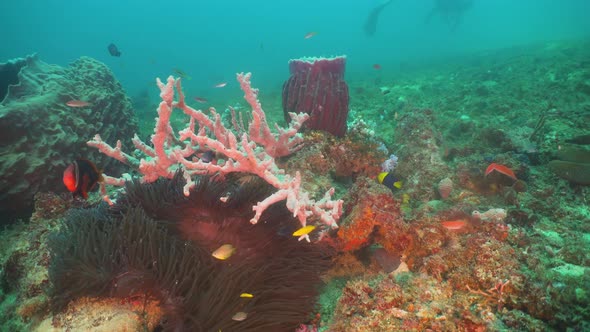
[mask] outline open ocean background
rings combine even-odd
[[[471,0],[394,0],[383,9],[378,0],[223,1],[187,0],[0,0],[0,255],[0,331],[238,331],[242,332],[475,331],[590,331],[590,0],[473,0],[473,6],[457,14],[455,27],[434,4]],[[289,79],[289,59],[347,55],[345,85],[338,70],[315,76],[303,70]],[[172,116],[166,116],[170,100],[162,97],[154,79],[171,76],[180,77],[187,103],[196,108],[216,107],[217,112],[195,113],[174,102]],[[285,110],[311,114],[296,139],[271,141],[264,125],[277,123],[286,127]],[[252,72],[252,87],[259,88],[266,121],[244,98],[235,76],[240,72]],[[366,23],[376,8],[382,8],[374,35],[366,33]],[[108,53],[111,42],[122,52],[119,58]],[[288,201],[266,206],[288,191]],[[195,129],[200,137],[183,136]],[[38,53],[24,61],[8,61]],[[238,145],[229,131],[242,139]]]
[[[105,0],[101,1],[57,0],[24,0],[20,1],[1,1],[0,6],[0,27],[4,41],[0,50],[0,62],[37,52],[43,61],[63,66],[83,55],[98,59],[110,66],[131,96],[150,86],[155,90],[154,78],[174,74],[174,69],[180,69],[193,79],[185,81],[185,87],[195,94],[215,98],[240,96],[234,76],[236,72],[253,71],[254,84],[264,92],[277,91],[288,76],[287,60],[304,56],[348,55],[347,78],[357,80],[376,74],[371,65],[378,63],[382,66],[381,75],[394,74],[401,64],[437,61],[482,50],[502,48],[542,41],[586,37],[590,31],[590,0],[475,0],[472,8],[466,12],[460,24],[453,32],[440,16],[435,16],[427,23],[425,19],[434,5],[434,0],[396,0],[381,13],[376,34],[371,37],[364,34],[363,25],[369,12],[380,1],[341,1],[329,0],[271,1],[265,0],[187,1]],[[119,58],[110,56],[107,50],[108,43],[115,43],[123,55]],[[225,81],[231,89],[212,89],[213,85]],[[303,39],[311,31],[318,33],[313,38]]]

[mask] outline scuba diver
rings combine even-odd
[[[366,35],[371,36],[375,34],[379,16],[382,10],[394,1],[392,0],[385,0],[371,11],[364,25],[364,30]]]
[[[432,19],[433,16],[438,15],[450,26],[451,32],[455,30],[462,20],[464,12],[471,8],[473,4],[473,0],[435,0],[435,4],[434,7],[427,16],[425,21],[428,22]]]
[[[461,22],[463,18],[464,13],[471,8],[473,4],[473,0],[434,0],[434,6],[430,11],[424,22],[428,22],[436,15],[440,16],[444,22],[448,25],[453,32]],[[364,31],[367,36],[373,36],[376,32],[379,17],[382,11],[394,1],[392,0],[384,0],[377,6],[372,9],[364,24]]]

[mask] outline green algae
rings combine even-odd
[[[319,297],[318,303],[320,308],[321,326],[328,326],[332,320],[334,314],[339,300],[345,287],[347,282],[347,278],[334,278],[328,283],[323,287]],[[326,329],[321,329],[319,330],[323,331]]]
[[[550,231],[541,230],[537,230],[537,232],[543,235],[546,239],[549,244],[559,247],[563,247],[565,243],[564,239],[562,238],[560,234],[554,231],[548,230]]]
[[[579,278],[583,276],[586,272],[588,270],[589,270],[587,267],[566,263],[565,264],[552,268],[552,271],[556,272],[558,275],[564,278]]]

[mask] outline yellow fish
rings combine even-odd
[[[293,236],[297,237],[309,234],[311,232],[317,227],[312,225],[308,225],[299,229],[292,234]]]
[[[230,257],[232,256],[236,249],[233,245],[229,244],[224,244],[212,253],[212,256],[220,260],[225,260]]]
[[[402,204],[408,204],[410,200],[410,195],[405,193],[405,194],[402,195]]]
[[[240,294],[240,297],[243,298],[253,298],[254,296],[253,294],[247,293],[244,293]]]

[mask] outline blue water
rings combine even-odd
[[[287,60],[303,56],[325,56],[346,54],[348,58],[347,77],[365,75],[378,62],[385,72],[403,62],[434,59],[482,50],[506,47],[540,41],[586,37],[590,31],[590,0],[475,0],[472,8],[466,11],[456,29],[451,29],[441,17],[436,15],[427,23],[425,18],[433,7],[434,0],[396,0],[381,12],[376,34],[370,38],[364,34],[363,25],[369,12],[380,1],[354,0],[302,0],[298,1],[242,0],[211,1],[193,0],[164,1],[110,0],[94,1],[66,0],[32,0],[0,2],[0,29],[3,33],[0,62],[35,52],[46,62],[64,65],[83,55],[90,56],[108,64],[130,94],[153,86],[155,76],[166,77],[177,67],[193,78],[184,84],[196,95],[222,93],[210,87],[225,80],[235,88],[235,72],[253,71],[255,85],[265,91],[276,91],[288,74]],[[122,53],[120,58],[109,56],[106,47],[111,42],[116,44]],[[317,36],[305,40],[303,35],[313,30]]]

